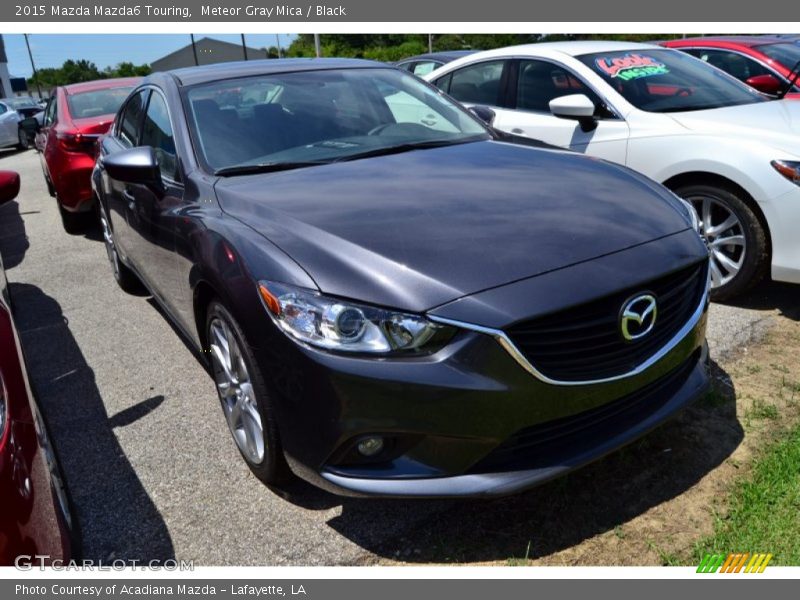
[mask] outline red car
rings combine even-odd
[[[64,227],[70,233],[80,231],[86,223],[86,214],[91,212],[93,204],[90,176],[94,165],[97,139],[108,130],[119,107],[131,89],[140,82],[140,78],[122,78],[73,84],[56,88],[47,104],[40,129],[35,138],[36,147],[41,153],[43,171],[50,193],[56,198]]]
[[[759,36],[714,36],[679,39],[661,42],[663,46],[681,50],[707,62],[766,94],[775,95],[788,84],[792,70],[800,61],[800,45],[781,37]],[[787,97],[800,98],[800,86],[794,84]]]
[[[35,555],[46,555],[45,563],[71,560],[76,552],[76,522],[71,512],[69,498],[56,457],[28,380],[23,354],[11,311],[6,275],[0,259],[0,506],[0,566],[14,565],[18,557],[32,557],[24,560],[29,565]],[[19,174],[9,171],[0,171],[0,204],[5,204],[17,196],[20,184]]]

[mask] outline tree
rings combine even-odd
[[[59,68],[42,68],[37,71],[37,77],[28,78],[29,89],[33,89],[38,83],[44,90],[63,85],[108,78],[146,76],[151,72],[151,68],[148,64],[136,65],[131,62],[122,62],[113,67],[107,67],[101,72],[93,62],[83,59],[78,60],[68,59]]]

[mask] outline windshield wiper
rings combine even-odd
[[[473,136],[468,138],[456,140],[435,140],[412,142],[373,149],[336,158],[331,162],[341,162],[371,157],[395,154],[418,149],[423,149],[440,147],[478,141],[484,138],[477,136]]]
[[[264,163],[235,165],[221,168],[214,171],[214,176],[231,176],[253,174],[273,172],[295,169],[326,164],[326,162],[320,161],[307,161],[303,162],[284,162]]]
[[[789,73],[789,79],[787,83],[777,94],[777,99],[783,99],[793,87],[797,79],[800,74],[800,61],[798,61],[792,68]]]

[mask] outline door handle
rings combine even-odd
[[[523,129],[518,128],[514,128],[510,131],[514,134],[520,134],[524,133]]]
[[[124,197],[128,204],[129,209],[133,210],[135,203],[135,197],[128,188],[122,190],[122,196]]]

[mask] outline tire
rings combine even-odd
[[[233,439],[240,454],[254,475],[267,485],[275,485],[285,481],[289,473],[280,442],[276,423],[271,408],[271,399],[260,368],[241,328],[229,311],[219,301],[213,301],[208,308],[205,329],[209,356],[220,402]],[[220,335],[224,335],[228,342],[228,356],[227,360]],[[228,374],[233,374],[238,383],[232,385],[232,379]],[[258,452],[258,441],[260,441],[261,456]],[[234,409],[235,404],[239,406],[238,414]],[[226,369],[221,365],[227,361]]]
[[[133,294],[139,294],[144,287],[135,273],[123,263],[116,248],[113,233],[113,226],[102,203],[95,198],[95,202],[102,232],[104,244],[115,281],[123,291]],[[95,215],[93,211],[90,215]]]
[[[677,195],[692,203],[701,218],[703,233],[711,253],[712,287],[710,294],[712,300],[725,301],[744,293],[760,282],[767,274],[770,263],[770,251],[767,231],[759,218],[743,197],[743,193],[732,186],[695,184],[678,187],[675,191]],[[726,223],[732,226],[721,229]]]
[[[89,223],[89,220],[86,213],[75,213],[67,211],[56,198],[57,203],[64,230],[70,234],[78,234],[83,232],[87,227]]]
[[[16,147],[18,151],[23,151],[28,150],[31,146],[30,139],[27,133],[23,129],[19,128],[18,131],[18,143]]]

